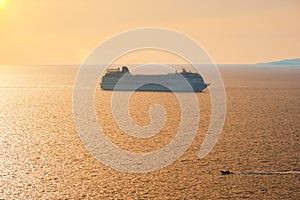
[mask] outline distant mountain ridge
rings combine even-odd
[[[297,58],[293,59],[287,59],[278,61],[266,62],[262,63],[258,63],[258,64],[262,64],[277,65],[299,65],[300,67],[300,58]]]

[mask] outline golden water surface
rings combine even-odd
[[[200,120],[196,138],[183,156],[167,167],[153,172],[139,174],[119,172],[101,163],[88,152],[82,143],[76,131],[72,110],[72,93],[77,71],[77,67],[9,67],[1,66],[0,73],[0,199],[32,199],[36,198],[67,199],[93,198],[98,199],[217,199],[236,198],[265,199],[300,199],[300,173],[276,174],[242,174],[220,175],[220,170],[230,170],[234,172],[300,171],[300,68],[281,68],[235,67],[221,68],[227,96],[227,113],[225,125],[220,138],[213,150],[204,159],[199,159],[198,154],[209,124],[210,116],[210,98],[208,90],[197,94],[200,111]],[[162,104],[167,114],[166,123],[161,132],[151,138],[139,139],[129,136],[118,128],[111,111],[111,92],[97,89],[95,99],[98,122],[112,142],[126,150],[141,153],[157,150],[168,144],[177,133],[180,122],[180,106],[174,94],[161,92],[135,92],[130,101],[130,115],[136,124],[144,126],[150,123],[149,108],[154,104]]]

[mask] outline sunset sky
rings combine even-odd
[[[187,35],[195,40],[205,48],[213,60],[217,63],[252,63],[300,57],[300,0],[209,0],[205,1],[197,0],[153,0],[149,1],[143,0],[120,1],[82,0],[0,0],[0,65],[47,64],[80,64],[93,48],[113,35],[128,30],[141,27],[158,27],[172,29]],[[143,60],[136,60],[133,62],[143,62]],[[126,61],[130,62],[131,58]]]

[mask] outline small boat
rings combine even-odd
[[[226,171],[221,171],[223,170],[220,171],[222,175],[227,175],[232,174],[234,173],[228,170]]]

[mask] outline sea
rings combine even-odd
[[[195,136],[190,144],[182,154],[167,165],[151,170],[138,172],[122,170],[112,166],[121,161],[112,156],[110,165],[100,160],[82,140],[75,121],[73,109],[73,93],[79,66],[0,66],[0,199],[300,199],[300,66],[232,65],[223,65],[219,66],[226,93],[226,116],[224,126],[214,147],[204,158],[199,158],[199,152],[210,124],[212,103],[209,88],[200,93],[195,93],[201,118],[190,118],[187,123],[196,124]],[[188,97],[184,102],[179,102],[175,93],[169,92],[134,92],[129,99],[127,112],[131,118],[131,123],[138,127],[147,127],[154,120],[150,108],[154,105],[159,105],[165,117],[161,127],[156,134],[149,137],[135,137],[120,128],[112,110],[112,91],[104,91],[96,84],[93,111],[97,120],[90,122],[98,125],[111,143],[127,152],[133,152],[137,155],[142,155],[160,150],[172,142],[181,126],[182,115],[181,104],[191,105]],[[152,162],[153,166],[168,157],[159,156]],[[113,153],[104,148],[97,151],[109,155]],[[220,170],[234,172],[223,176]],[[86,124],[84,128],[89,129],[92,125]],[[89,111],[82,109],[83,113]]]

